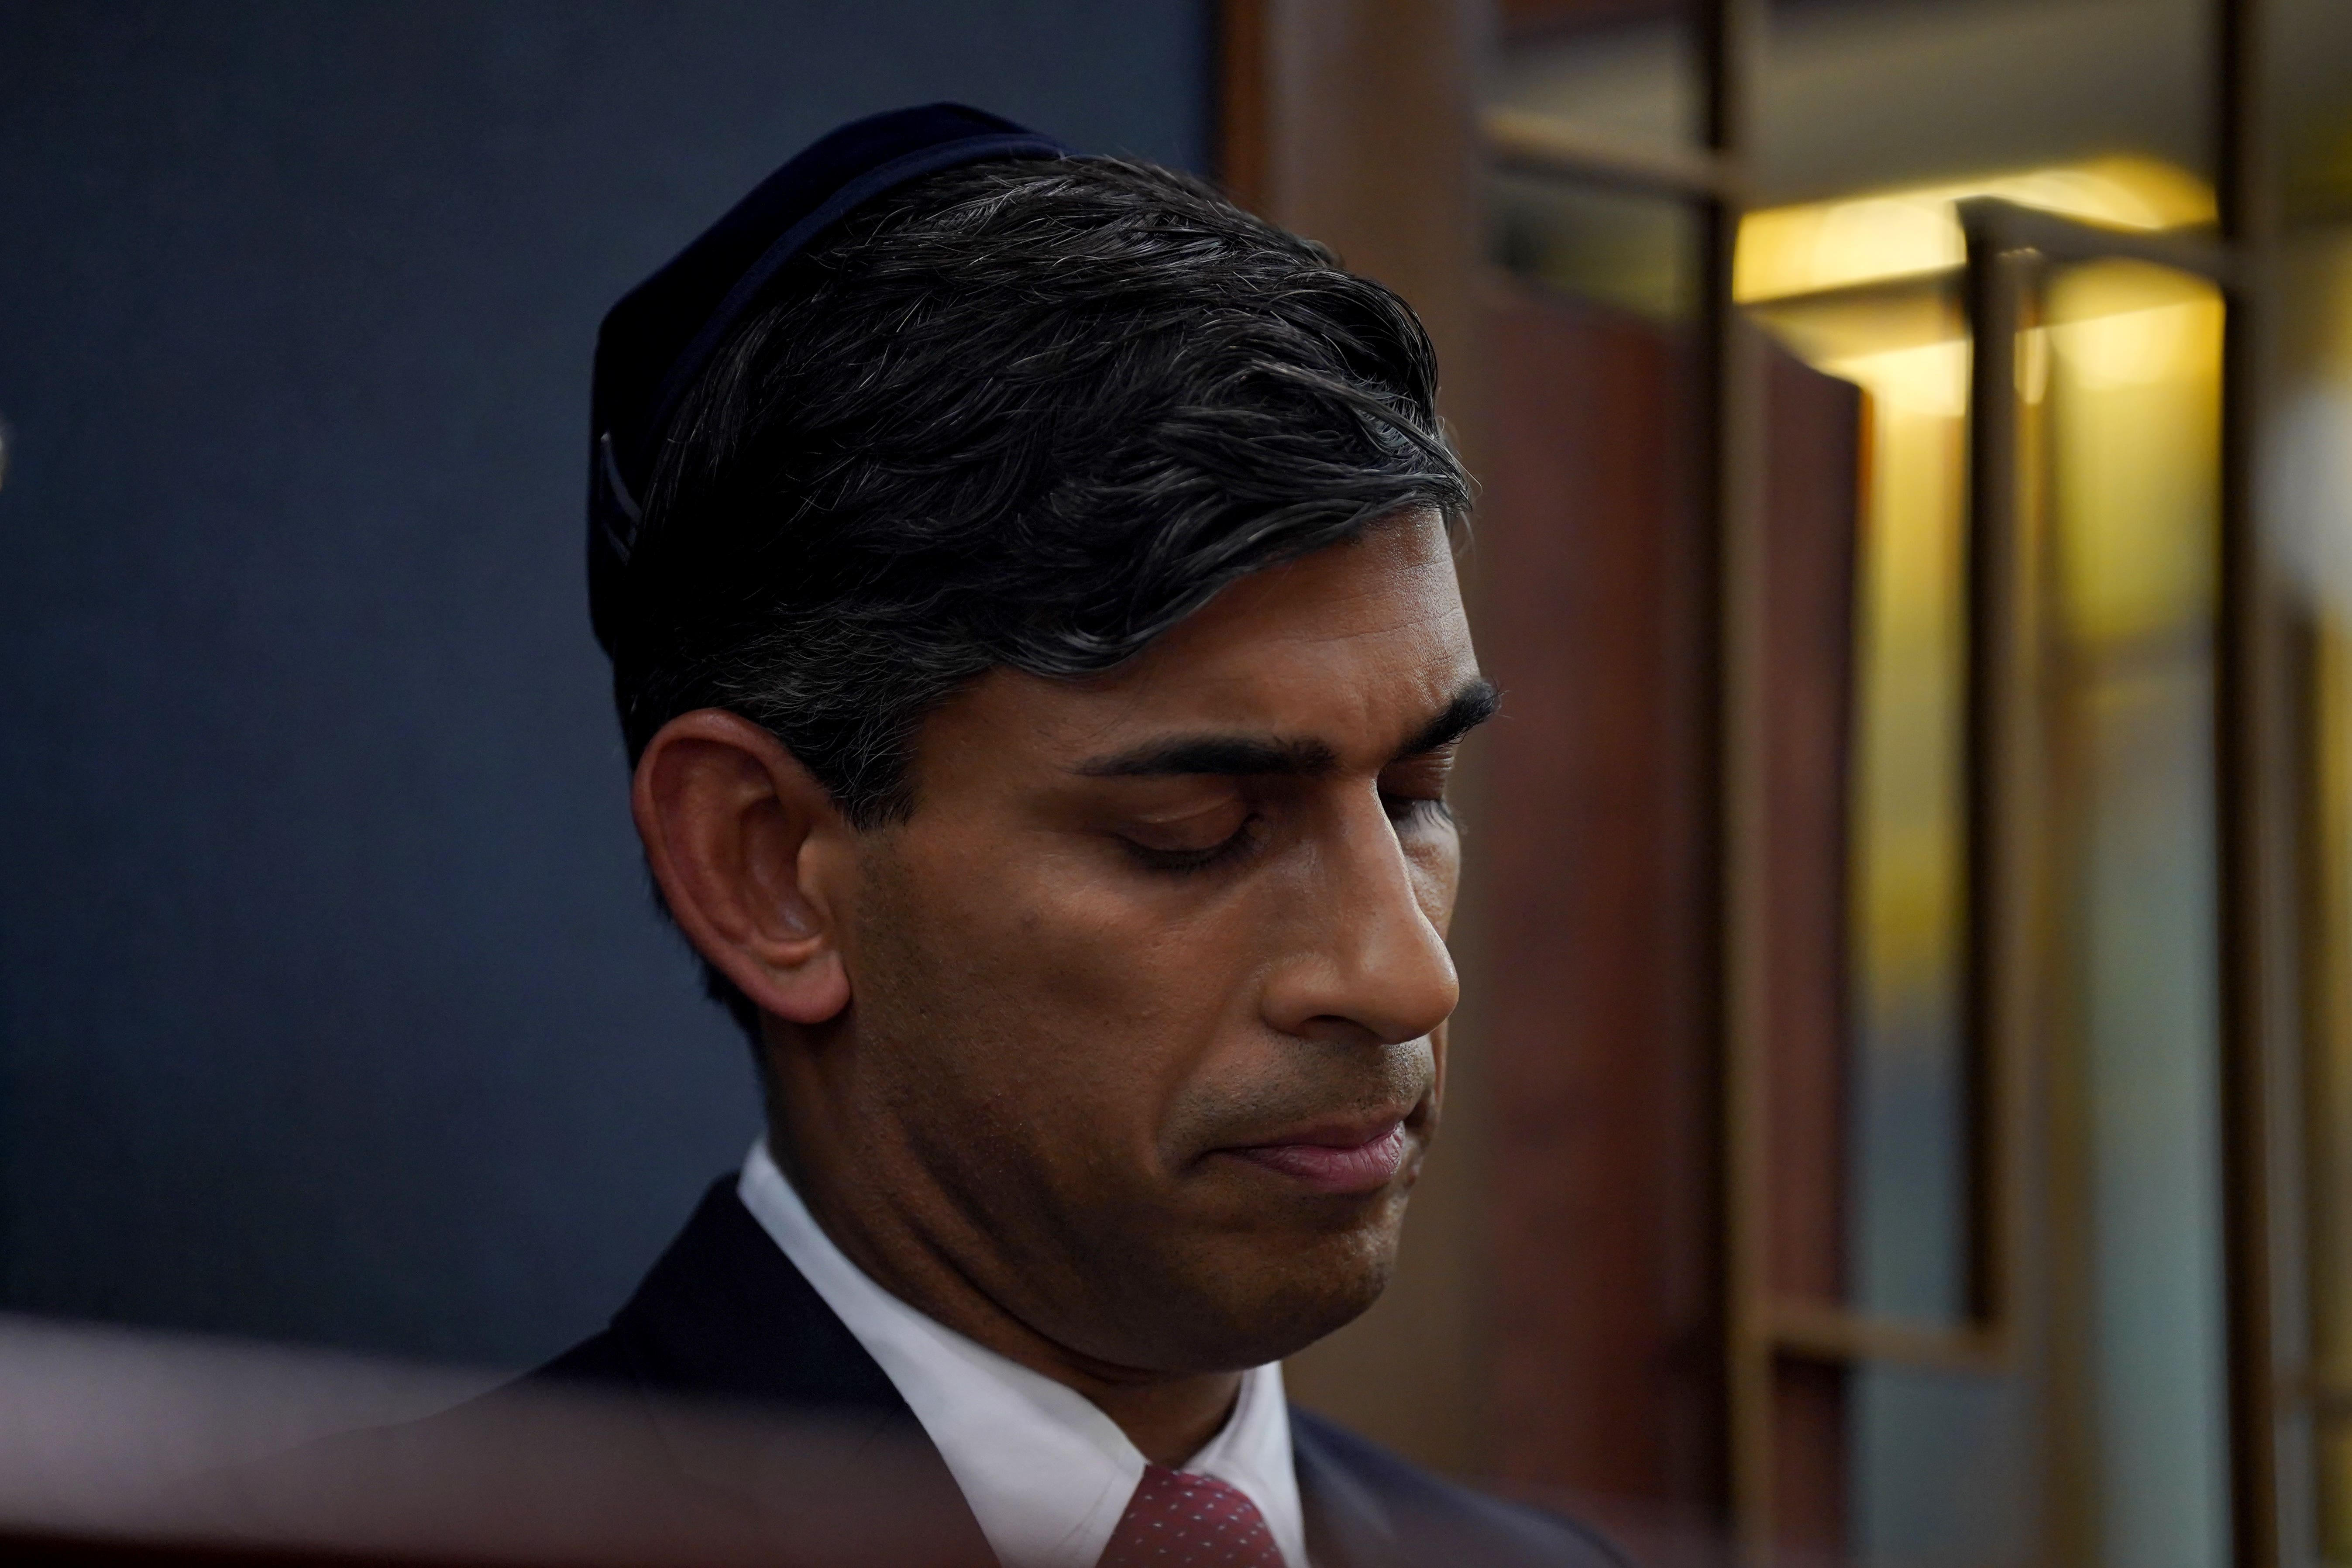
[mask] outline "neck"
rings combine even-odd
[[[950,1329],[1085,1396],[1113,1421],[1149,1462],[1180,1468],[1212,1439],[1229,1418],[1239,1395],[1241,1373],[1173,1373],[1141,1370],[1088,1356],[1040,1331],[980,1286],[940,1237],[941,1229],[973,1231],[976,1226],[925,1225],[924,1205],[892,1202],[888,1183],[873,1181],[873,1149],[861,1150],[862,1170],[852,1166],[841,1138],[827,1132],[828,1117],[790,1114],[793,1096],[772,1092],[768,1121],[769,1149],[823,1231],[858,1268],[883,1289]]]

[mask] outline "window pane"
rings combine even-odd
[[[2325,1413],[2316,1486],[2320,1545],[2329,1562],[2352,1561],[2352,1434],[2343,1423],[2352,1405],[2352,529],[2346,522],[2352,507],[2352,225],[2310,225],[2289,238],[2279,271],[2277,372],[2263,455],[2264,514],[2309,626],[2314,820],[2309,916],[2313,922],[2312,1051],[2304,1079],[2310,1161],[2306,1184],[2313,1380]]]
[[[1530,115],[1601,146],[1682,148],[1696,144],[1704,134],[1696,8],[1688,0],[1505,0],[1500,8],[1502,43],[1488,98],[1489,108],[1511,115]]]
[[[2047,356],[2026,355],[2027,395],[2041,394],[2054,610],[2050,675],[2059,911],[2051,1060],[2053,1269],[2061,1310],[2072,1302],[2080,1360],[2067,1366],[2088,1418],[2099,1561],[2122,1565],[2221,1563],[2227,1554],[2218,1093],[2219,986],[2213,719],[2221,302],[2210,284],[2134,262],[2071,268],[2047,290]]]
[[[1978,1568],[2033,1561],[2029,1523],[2033,1519],[2036,1460],[2024,1388],[2016,1381],[1952,1375],[1874,1364],[1853,1373],[1849,1440],[1853,1456],[1849,1518],[1855,1562],[1901,1563],[1907,1568]]]
[[[1850,757],[1851,1063],[1848,1093],[1848,1305],[1873,1314],[1951,1322],[1965,1310],[1966,1079],[1960,1052],[1964,834],[1961,771],[1964,633],[1962,563],[1968,347],[1955,289],[1948,279],[1789,300],[1756,308],[1758,320],[1814,366],[1857,384],[1867,396],[1857,563],[1854,721]]]
[[[1654,322],[1681,322],[1692,320],[1697,309],[1698,216],[1688,202],[1539,175],[1499,172],[1489,179],[1489,246],[1494,260],[1512,272],[1557,291],[1631,312]]]
[[[2352,77],[2352,8],[2338,0],[2267,0],[2263,12],[2263,32],[2269,43],[2264,86],[2274,125],[2275,172],[2286,216],[2292,221],[2315,224],[2343,221],[2352,211],[2352,97],[2346,85]]]
[[[2212,702],[2221,304],[2210,285],[2161,268],[2118,262],[2058,271],[2042,295],[2043,318],[2021,344],[2028,494],[2021,526],[2041,589],[2041,670],[2025,693],[2047,736],[2048,935],[2034,1049],[2045,1098],[2034,1123],[2039,1320],[2051,1373],[1946,1377],[1867,1365],[1851,1383],[1846,1409],[1848,1539],[1855,1551],[1932,1562],[1999,1561],[2002,1541],[2047,1539],[2079,1562],[2200,1564],[2221,1561],[2225,1527],[2217,1102],[2218,995]],[[1969,349],[1949,273],[1784,294],[1750,307],[1782,342],[1868,395],[1860,526],[1852,794],[1853,1035],[1848,1105],[1848,1306],[1873,1318],[1958,1324],[1967,1310],[1969,1096],[1962,1041],[1967,404]],[[2020,1468],[2048,1445],[2088,1484],[2030,1495]],[[1951,1528],[1953,1475],[1986,1477],[1966,1536]]]
[[[1774,0],[1759,100],[1758,170],[1769,199],[1780,200],[2065,164],[2125,154],[2210,177],[2213,141],[2209,110],[2213,5],[2204,0]]]

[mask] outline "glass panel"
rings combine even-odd
[[[2046,290],[2046,353],[2026,354],[2027,396],[2041,395],[2053,605],[2049,721],[2057,773],[2053,843],[2061,885],[2051,1076],[2053,1131],[2051,1264],[2062,1321],[2060,1384],[2085,1415],[2088,1523],[2101,1562],[2123,1565],[2221,1563],[2227,1554],[2218,1099],[2218,958],[2215,891],[2214,623],[2222,307],[2210,284],[2139,263],[2102,263],[2060,273]]]
[[[1489,180],[1490,254],[1507,269],[1552,289],[1664,323],[1694,320],[1698,301],[1697,214],[1687,202],[1537,175],[1498,172]]]
[[[2352,1561],[2352,1519],[2347,1519],[2347,1498],[2352,1491],[2352,1412],[2332,1401],[2323,1405],[2315,1431],[2316,1465],[2318,1487],[2316,1542],[2320,1561],[2332,1565]]]
[[[1490,110],[1538,118],[1597,148],[1689,147],[1704,136],[1696,6],[1687,0],[1502,0],[1499,18],[1502,42],[1487,100]]]
[[[1758,173],[1768,202],[1971,176],[1989,171],[2037,168],[2127,153],[2205,177],[2212,164],[2209,96],[2212,4],[2204,0],[1774,0],[1759,100]]]
[[[2304,1091],[2311,1140],[2308,1192],[2312,1380],[2319,1406],[2316,1491],[2318,1547],[2328,1563],[2352,1563],[2352,625],[2340,603],[2323,601],[2318,607],[2314,684],[2315,826],[2314,892],[2315,1027]]]
[[[2312,827],[2307,879],[2311,1020],[2305,1090],[2311,1384],[2316,1402],[2314,1486],[2317,1555],[2327,1563],[2352,1563],[2352,8],[2336,0],[2273,0],[2264,8],[2267,98],[2274,121],[2275,176],[2289,223],[2270,300],[2272,367],[2261,456],[2261,514],[2293,584],[2308,637]]]
[[[2032,1561],[2027,1521],[2033,1517],[2033,1452],[2022,1384],[2015,1381],[1942,1374],[1884,1365],[1858,1368],[1851,1379],[1849,1527],[1856,1562],[1904,1564],[1906,1568],[1977,1568]]]
[[[1858,1370],[1846,1400],[1848,1541],[1863,1556],[1951,1563],[2016,1560],[2029,1536],[2063,1543],[2073,1561],[2217,1563],[2224,1548],[2212,700],[2221,304],[2208,284],[2168,270],[2118,262],[2057,274],[2021,357],[2038,503],[2023,524],[2046,552],[2045,712],[2052,749],[2050,841],[2060,864],[2042,1048],[2050,1109],[2044,1225],[2052,1381],[1935,1375],[1874,1364]],[[1784,295],[1750,310],[1783,343],[1867,393],[1866,478],[1860,528],[1852,827],[1853,1023],[1849,1214],[1850,1306],[1873,1316],[1955,1323],[1965,1314],[1967,1089],[1961,1047],[1967,339],[1949,275]],[[2031,1496],[2027,1479],[2044,1456],[2084,1482]]]
[[[2263,456],[2265,517],[2311,626],[2314,827],[2311,880],[2313,1047],[2304,1086],[2310,1144],[2307,1188],[2312,1369],[2323,1413],[2316,1490],[2320,1549],[2330,1563],[2352,1562],[2352,530],[2346,521],[2352,506],[2352,227],[2340,224],[2305,228],[2288,241],[2278,270],[2276,384]]]
[[[1755,316],[1812,365],[1858,384],[1868,395],[1857,572],[1855,722],[1851,758],[1851,1004],[1853,1050],[1848,1106],[1848,1304],[1877,1315],[1953,1321],[1965,1310],[1965,1075],[1961,1053],[1963,546],[1968,345],[1955,290],[1946,280],[1811,296],[1758,308]]]
[[[2352,6],[2336,0],[2266,0],[2262,15],[2263,32],[2271,45],[2264,85],[2275,128],[2276,174],[2287,218],[2301,222],[2340,220],[2352,214],[2352,96],[2345,87],[2352,73]]]

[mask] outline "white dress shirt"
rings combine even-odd
[[[741,1201],[805,1279],[886,1372],[942,1456],[996,1555],[1009,1568],[1094,1568],[1145,1470],[1146,1459],[1113,1421],[1083,1395],[950,1330],[887,1292],[857,1268],[823,1231],[772,1159],[763,1139],[752,1146],[737,1187]],[[1182,1468],[1233,1484],[1255,1503],[1290,1568],[1308,1568],[1286,1401],[1278,1363],[1244,1372],[1235,1409],[1221,1432]]]

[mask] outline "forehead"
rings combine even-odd
[[[1055,761],[1068,762],[1166,732],[1209,731],[1319,739],[1345,761],[1380,762],[1449,702],[1477,672],[1447,533],[1434,512],[1415,512],[1376,526],[1363,535],[1244,578],[1116,672],[1080,682],[1049,680],[1003,669],[992,672],[940,716],[951,730],[965,716]]]

